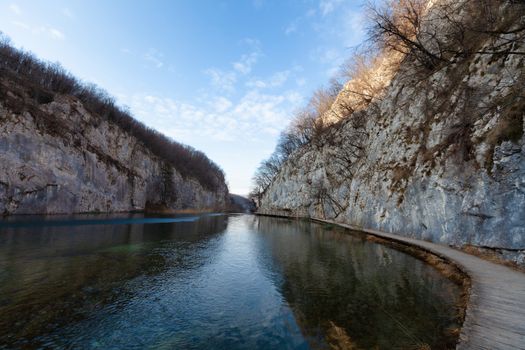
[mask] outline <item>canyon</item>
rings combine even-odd
[[[514,41],[511,32],[523,20],[509,21],[509,13],[517,3],[498,4],[498,26],[503,34],[476,38],[476,53],[447,57],[447,63],[432,69],[423,68],[415,55],[407,55],[400,63],[382,93],[363,108],[330,125],[319,137],[296,150],[288,157],[260,198],[259,213],[323,219],[352,225],[357,228],[375,229],[462,248],[481,254],[489,254],[525,266],[525,139],[524,135],[525,85],[524,55],[517,53],[525,51],[525,43],[521,38]],[[321,118],[332,120],[346,110],[356,84],[351,81],[346,84],[329,110]],[[447,23],[439,15],[439,7],[428,15],[439,20],[428,22],[440,30],[422,29],[442,36],[443,43],[449,40]],[[491,48],[503,46],[512,41],[512,48],[504,52],[492,52]],[[435,35],[426,39],[429,47],[434,43]],[[374,71],[388,76],[390,71]],[[466,28],[469,22],[461,21]]]

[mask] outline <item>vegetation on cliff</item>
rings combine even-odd
[[[93,84],[81,82],[57,63],[45,62],[35,57],[32,53],[16,49],[10,43],[9,39],[0,33],[0,79],[8,80],[24,92],[32,101],[9,98],[9,92],[4,89],[0,90],[0,100],[12,110],[19,112],[30,111],[34,118],[40,118],[39,122],[44,125],[47,131],[59,136],[61,131],[60,119],[41,113],[35,108],[31,109],[31,106],[50,103],[55,100],[57,95],[67,95],[79,100],[88,111],[102,120],[106,120],[117,125],[125,132],[135,137],[145,145],[152,153],[174,166],[183,177],[196,179],[204,188],[214,191],[222,187],[225,181],[223,171],[202,152],[173,140],[135,119],[127,109],[118,106],[113,98],[105,91]],[[94,123],[99,122],[94,119]]]
[[[386,0],[369,6],[368,37],[364,44],[341,68],[338,79],[332,79],[328,88],[322,88],[315,92],[307,105],[299,111],[286,130],[282,133],[274,153],[260,164],[253,177],[253,189],[250,195],[256,200],[260,200],[286,162],[294,153],[309,147],[317,147],[336,142],[335,135],[350,123],[353,135],[346,135],[349,141],[349,147],[341,147],[333,159],[349,179],[353,175],[350,167],[366,152],[362,140],[368,136],[364,128],[367,116],[361,112],[368,108],[368,114],[374,114],[375,102],[379,102],[395,76],[403,71],[403,67],[410,66],[413,83],[427,80],[434,74],[452,66],[456,71],[456,81],[471,73],[462,70],[472,58],[487,57],[491,63],[500,58],[525,55],[522,44],[525,40],[525,3],[517,1],[504,1],[394,0]],[[501,111],[504,116],[486,138],[492,148],[506,140],[518,141],[523,133],[523,121],[521,115],[525,102],[525,97],[516,77],[515,81],[510,82],[508,92],[502,99],[494,99],[482,107],[474,106],[475,96],[466,96],[464,100],[470,110],[457,123],[457,127],[448,139],[448,143],[439,146],[445,148],[454,143],[460,144],[467,158],[473,132],[472,127],[481,116],[496,110]],[[445,96],[438,96],[435,103],[428,108],[428,114],[441,112],[436,107]],[[492,163],[489,155],[485,165],[489,171]],[[422,145],[421,153],[427,152]],[[405,176],[401,168],[400,176]]]

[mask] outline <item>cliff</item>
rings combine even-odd
[[[500,35],[479,35],[475,39],[476,49],[465,55],[452,55],[431,69],[421,67],[416,55],[407,54],[381,96],[328,128],[321,136],[296,150],[284,163],[268,188],[261,194],[259,213],[329,219],[366,228],[371,228],[460,247],[472,247],[497,253],[503,258],[525,265],[525,139],[524,135],[525,87],[525,43],[522,36],[516,38],[516,27],[523,26],[523,5],[516,2],[498,2],[494,16]],[[335,101],[330,113],[344,110],[352,83],[348,83]],[[440,33],[447,33],[447,23],[439,22]],[[506,47],[510,42],[513,47],[496,53],[492,48]]]
[[[230,206],[229,211],[235,213],[252,213],[256,211],[255,203],[251,200],[245,197],[240,195],[230,194]]]
[[[35,67],[42,67],[42,63],[31,58],[33,78],[6,59],[14,57],[13,62],[23,62],[20,53],[4,44],[1,57],[0,96],[0,214],[42,214],[100,212],[115,212],[137,210],[172,211],[181,210],[215,210],[224,208],[229,202],[228,191],[222,172],[201,153],[171,141],[140,124],[127,115],[111,118],[93,111],[93,107],[74,95],[34,83]],[[159,152],[160,146],[153,148],[157,144],[166,147],[165,154],[183,157],[179,162],[174,156],[169,160]],[[191,169],[196,164],[201,167],[198,173]],[[119,111],[113,107],[106,110],[114,114]],[[123,127],[123,120],[131,126],[127,128]],[[139,138],[139,132],[146,136]],[[201,161],[192,163],[194,159]]]

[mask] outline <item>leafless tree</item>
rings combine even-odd
[[[467,58],[474,54],[486,54],[525,55],[525,51],[516,44],[523,43],[525,36],[525,4],[521,1],[503,1],[469,0],[459,1],[445,0],[429,5],[428,0],[392,0],[384,2],[380,5],[373,4],[369,6],[371,22],[369,29],[369,36],[370,42],[378,45],[380,49],[400,52],[412,58],[426,68],[431,70],[451,62],[455,59]],[[485,42],[492,38],[492,45],[485,47],[478,47],[479,43]]]
[[[180,172],[182,176],[195,178],[202,186],[214,191],[224,184],[224,174],[221,168],[211,161],[205,154],[190,147],[177,142],[146,126],[134,118],[129,111],[118,106],[113,98],[105,91],[93,84],[85,84],[78,80],[57,63],[51,63],[40,60],[30,53],[16,49],[11,44],[9,39],[0,32],[0,79],[8,79],[15,82],[40,104],[52,102],[56,94],[67,94],[75,97],[82,102],[85,108],[98,117],[92,120],[105,120],[117,124],[120,128],[134,136],[148,148],[151,152],[167,162]],[[61,121],[57,118],[51,121],[54,128],[62,133],[65,129],[60,126]],[[22,110],[28,106],[19,106]]]

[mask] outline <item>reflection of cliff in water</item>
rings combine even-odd
[[[379,348],[383,349],[413,348],[427,344],[434,348],[453,348],[456,340],[453,329],[457,327],[451,311],[456,303],[460,288],[438,274],[436,270],[411,256],[382,245],[368,242],[361,234],[349,235],[347,230],[318,224],[263,217],[258,218],[258,228],[270,247],[266,251],[271,253],[282,275],[281,290],[294,313],[295,317],[303,332],[315,348],[326,341],[337,348]]]
[[[132,297],[124,283],[141,275],[151,276],[161,273],[168,268],[173,271],[192,271],[206,263],[206,257],[198,252],[206,247],[202,242],[222,233],[227,228],[227,216],[199,216],[195,221],[154,224],[134,224],[116,225],[109,221],[104,225],[54,225],[46,226],[45,222],[23,227],[3,227],[0,232],[0,315],[0,344],[12,344],[12,339],[31,338],[38,333],[45,333],[72,321],[82,319],[88,314],[119,298]],[[51,222],[56,223],[57,218],[51,218]],[[80,221],[88,216],[79,216]],[[192,256],[189,260],[180,257]],[[140,219],[142,215],[132,217]]]

